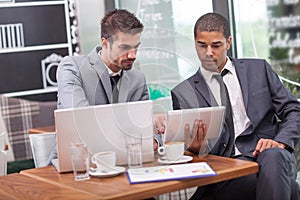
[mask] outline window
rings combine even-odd
[[[235,20],[236,24],[236,31],[237,57],[255,57],[264,58],[268,60],[274,69],[279,75],[283,82],[290,90],[293,94],[300,98],[300,34],[300,2],[297,0],[255,0],[249,1],[233,0]]]
[[[151,100],[161,96],[168,96],[170,88],[171,89],[180,82],[193,74],[199,68],[199,63],[194,44],[193,28],[196,21],[201,15],[207,12],[212,12],[212,1],[208,0],[203,1],[193,0],[186,1],[180,0],[132,0],[128,1],[121,0],[116,2],[119,8],[124,8],[136,14],[137,17],[141,20],[145,27],[145,29],[142,35],[142,44],[138,52],[137,60],[135,66],[144,72],[149,86]],[[153,94],[156,94],[154,98]]]

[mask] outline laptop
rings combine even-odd
[[[207,130],[206,139],[217,139],[219,136],[222,130],[224,118],[225,108],[223,105],[218,107],[214,107],[196,108],[190,109],[176,110],[168,111],[167,116],[166,131],[164,135],[164,142],[179,141],[185,141],[185,125],[188,124],[191,131],[193,126],[195,119],[199,119],[203,121],[207,126]],[[189,132],[192,134],[192,131]]]
[[[97,152],[108,151],[116,151],[116,165],[128,165],[125,141],[125,135],[129,134],[132,135],[142,134],[142,162],[151,162],[154,160],[153,143],[153,129],[152,114],[153,102],[149,100],[147,101],[143,101],[114,104],[110,104],[77,108],[57,110],[55,112],[55,123],[57,135],[58,159],[52,161],[58,172],[67,172],[72,171],[71,157],[69,148],[71,144],[75,144],[82,143],[86,145],[91,156],[92,155]]]

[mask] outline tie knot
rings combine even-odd
[[[212,77],[216,79],[219,83],[223,82],[223,79],[221,75],[219,74],[213,74]]]
[[[221,73],[221,75],[222,77],[226,75],[229,71],[228,69],[223,69]]]
[[[118,75],[114,75],[116,76],[110,76],[111,82],[111,83],[113,86],[117,84],[117,83],[120,78],[120,76]]]

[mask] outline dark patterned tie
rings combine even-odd
[[[119,90],[118,90],[117,86],[118,80],[119,82],[120,76],[118,75],[114,75],[116,76],[110,76],[110,79],[112,87],[112,91],[113,103],[118,103]]]

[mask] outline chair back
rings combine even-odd
[[[6,132],[2,132],[0,135],[0,176],[6,175],[7,173],[7,155],[5,145],[6,147]]]
[[[56,133],[54,132],[47,132],[49,133],[31,134],[29,135],[32,152],[35,166],[36,168],[43,167],[48,165],[48,160],[52,150],[54,149],[56,142]]]

